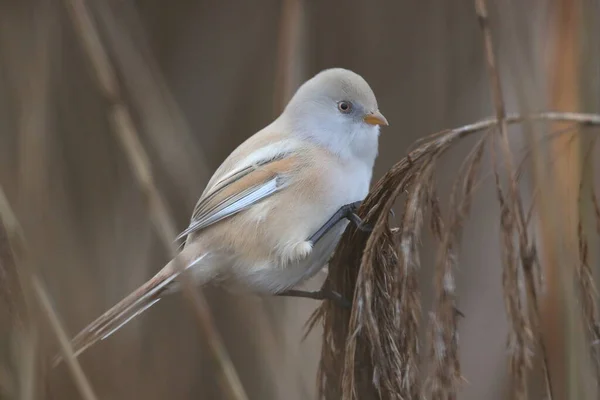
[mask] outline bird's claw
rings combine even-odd
[[[457,317],[458,316],[464,318],[465,318],[465,314],[460,310],[458,308],[454,307],[454,311]]]
[[[357,229],[363,232],[369,232],[373,231],[373,227],[370,225],[365,223],[356,213],[356,212],[362,203],[361,201],[356,201],[358,202],[351,203],[346,206],[346,212],[345,217],[357,227]]]

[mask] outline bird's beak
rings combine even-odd
[[[369,113],[365,116],[363,120],[367,123],[373,125],[380,125],[389,126],[389,124],[387,120],[379,110],[376,110],[376,111]]]

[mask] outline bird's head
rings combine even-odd
[[[322,71],[306,82],[297,90],[282,114],[294,134],[313,141],[342,157],[355,157],[372,164],[377,154],[378,136],[381,125],[388,125],[387,120],[379,110],[376,98],[368,83],[359,75],[349,70],[340,68],[335,68]]]

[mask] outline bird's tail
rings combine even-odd
[[[76,357],[93,345],[100,341],[105,339],[114,333],[134,318],[149,308],[157,302],[168,292],[172,291],[176,285],[175,280],[181,272],[174,265],[173,259],[153,277],[90,324],[81,331],[72,339],[71,344]],[[188,263],[185,268],[196,266],[206,270],[209,265],[197,262],[205,257],[200,257],[196,262]],[[56,366],[63,360],[59,354],[54,360],[53,365]],[[210,272],[207,270],[205,274],[194,273],[194,278],[204,275],[208,276]]]

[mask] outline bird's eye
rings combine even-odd
[[[340,112],[345,113],[349,113],[352,109],[352,103],[351,103],[347,101],[342,101],[338,103],[338,108]]]

